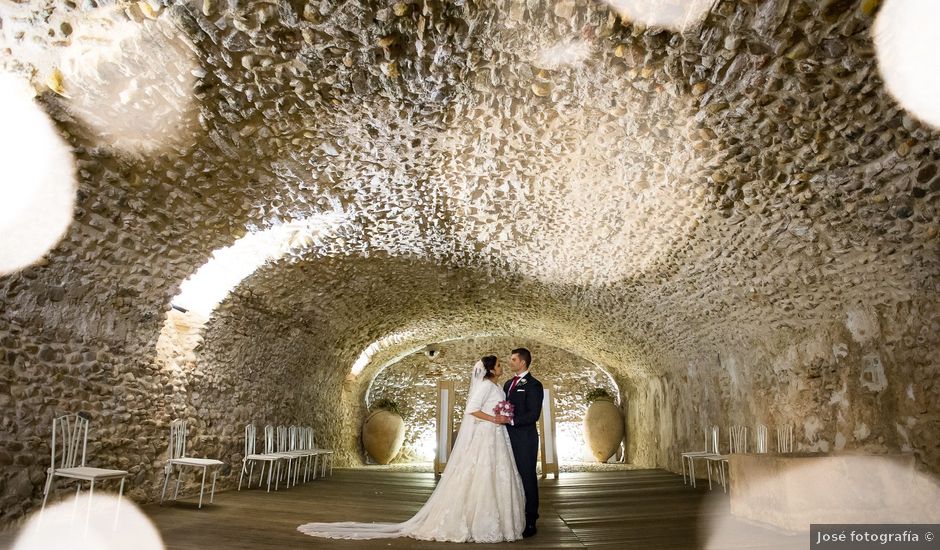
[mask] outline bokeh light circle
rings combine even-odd
[[[922,121],[935,127],[940,127],[940,73],[935,66],[940,55],[940,33],[936,32],[935,26],[940,19],[940,3],[936,0],[885,0],[873,27],[873,36],[880,73],[890,94],[911,114]]]
[[[0,275],[21,269],[34,263],[59,242],[72,221],[76,191],[75,169],[70,148],[60,135],[48,116],[34,100],[32,90],[25,80],[8,73],[0,73],[0,120],[5,121],[0,130]]]

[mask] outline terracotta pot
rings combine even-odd
[[[402,417],[387,410],[378,410],[373,412],[365,419],[362,429],[362,439],[365,450],[378,464],[388,464],[397,456],[402,447],[405,434],[405,425]]]
[[[584,439],[594,459],[603,463],[616,453],[624,436],[624,425],[620,409],[611,401],[606,399],[597,399],[588,408],[583,424]]]

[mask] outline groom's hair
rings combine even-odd
[[[495,377],[493,371],[497,363],[497,357],[494,355],[488,355],[481,358],[485,371],[484,379],[490,379]]]
[[[512,350],[511,354],[517,354],[520,358],[524,360],[527,368],[531,365],[531,354],[529,350],[525,348],[518,348]]]

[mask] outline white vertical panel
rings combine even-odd
[[[542,434],[545,440],[545,461],[548,465],[554,463],[555,449],[554,435],[552,427],[554,426],[553,412],[551,408],[551,390],[547,389],[544,393],[543,398],[543,402],[544,434]]]
[[[441,405],[439,413],[440,416],[438,424],[438,443],[437,447],[438,461],[442,464],[446,463],[448,459],[447,437],[448,439],[447,428],[448,423],[447,420],[450,407],[449,402],[449,389],[442,389],[440,399]]]

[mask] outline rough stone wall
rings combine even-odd
[[[749,445],[754,446],[754,426],[764,423],[769,429],[769,451],[776,451],[776,428],[789,425],[793,427],[795,450],[809,452],[914,453],[919,468],[934,473],[940,472],[940,446],[935,435],[940,423],[940,390],[935,379],[940,363],[936,354],[940,324],[937,296],[921,296],[912,301],[891,305],[853,304],[839,318],[805,329],[761,333],[758,337],[742,338],[736,346],[716,348],[715,356],[689,362],[683,375],[658,377],[642,383],[628,404],[630,428],[640,432],[632,437],[629,455],[647,464],[679,468],[678,450],[700,450],[705,432],[713,424],[722,429],[721,449],[727,448],[727,428],[732,425],[749,426]]]
[[[259,433],[258,446],[263,445],[262,429],[266,425],[310,425],[314,427],[317,444],[328,448],[334,447],[334,433],[329,429],[338,423],[334,415],[323,417],[316,412],[339,402],[342,374],[334,370],[324,371],[325,376],[311,388],[306,387],[311,368],[319,364],[310,346],[301,343],[313,341],[314,335],[310,328],[296,325],[258,309],[237,297],[209,323],[206,341],[197,349],[196,360],[183,366],[188,372],[186,388],[188,410],[203,432],[212,434],[212,447],[200,451],[231,465],[237,474],[243,456],[245,424],[254,423]],[[222,481],[228,486],[238,481],[235,476]]]
[[[86,410],[93,418],[88,451],[89,464],[129,469],[128,496],[141,501],[151,497],[166,443],[168,421],[167,398],[174,394],[174,376],[154,364],[154,347],[172,287],[203,258],[184,255],[194,247],[193,237],[185,228],[173,225],[169,217],[146,206],[157,196],[171,191],[157,179],[145,180],[146,187],[124,187],[130,176],[130,164],[80,148],[76,149],[83,168],[76,219],[62,242],[38,265],[0,279],[0,401],[4,410],[0,440],[0,522],[19,517],[39,503],[49,457],[52,418],[62,414]],[[204,236],[208,242],[216,242],[210,231]]]
[[[385,397],[399,403],[406,426],[406,434],[403,449],[394,462],[408,462],[428,459],[420,447],[422,443],[434,443],[437,382],[453,381],[457,392],[454,410],[455,429],[459,426],[465,405],[469,383],[468,378],[471,367],[481,356],[493,354],[499,357],[504,369],[503,382],[511,377],[508,363],[510,350],[519,347],[527,347],[533,354],[532,374],[544,382],[551,381],[555,388],[556,428],[560,439],[565,438],[566,447],[559,447],[560,460],[581,460],[586,453],[581,438],[581,426],[587,406],[583,399],[586,393],[601,386],[615,396],[620,394],[617,384],[598,366],[569,352],[542,343],[504,338],[476,338],[466,340],[433,344],[428,347],[437,353],[431,360],[424,351],[416,352],[387,367],[376,376],[366,398],[369,404]]]

